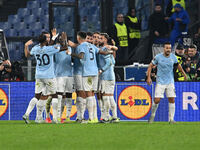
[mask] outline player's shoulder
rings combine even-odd
[[[157,54],[154,58],[156,59],[161,58],[163,57],[163,53],[161,53]]]

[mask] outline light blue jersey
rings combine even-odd
[[[174,64],[178,63],[178,61],[175,55],[171,53],[169,57],[165,57],[163,53],[159,53],[161,54],[156,55],[154,59],[152,61],[153,64],[157,66],[157,83],[160,84],[165,85],[169,84],[174,83],[174,71],[173,73]]]
[[[98,74],[98,70],[97,66],[96,55],[99,51],[99,49],[95,46],[94,45],[87,42],[84,42],[79,45],[80,47],[80,52],[84,53],[84,57],[85,58],[81,59],[82,67],[82,76],[97,76]]]
[[[80,61],[80,59],[75,57],[73,60],[75,61],[73,61],[74,63],[73,67],[75,68],[73,68],[74,70],[73,74],[76,75],[82,75],[82,65]],[[82,46],[78,45],[75,51],[75,54],[80,54],[80,51],[81,47]]]
[[[72,69],[71,56],[66,54],[66,52],[64,51],[62,52],[56,53],[55,56],[55,73],[56,77],[72,77]],[[68,49],[71,53],[72,50],[71,47],[68,47]]]
[[[100,75],[100,79],[103,80],[108,80],[110,81],[115,80],[114,68],[115,60],[112,54],[108,54],[110,55],[99,55],[99,66],[101,70],[103,70],[102,74]],[[108,49],[105,47],[103,47],[102,50],[105,51]]]
[[[55,78],[54,66],[53,57],[55,53],[59,52],[59,49],[57,49],[53,46],[45,46],[41,47],[38,45],[37,45],[33,47],[30,53],[30,54],[35,56],[37,62],[36,69],[35,78],[38,79],[46,79]]]

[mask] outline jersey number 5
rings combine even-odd
[[[93,49],[91,48],[89,48],[89,52],[91,55],[90,56],[90,60],[94,60],[94,56]]]
[[[40,58],[40,54],[38,54],[36,55],[38,62],[39,60],[39,62],[38,66],[47,65],[50,63],[50,60],[48,55],[47,54],[43,54]]]

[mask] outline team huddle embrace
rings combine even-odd
[[[72,93],[76,92],[77,96],[76,100],[77,116],[76,121],[82,123],[96,123],[100,122],[104,123],[115,122],[119,122],[119,118],[117,118],[117,110],[116,103],[113,96],[115,83],[114,64],[115,66],[115,52],[119,49],[115,45],[113,40],[105,33],[96,32],[92,34],[79,31],[77,34],[77,39],[78,43],[75,43],[67,39],[66,33],[57,34],[56,29],[52,29],[52,38],[50,38],[50,34],[46,32],[41,33],[38,40],[39,44],[36,45],[29,51],[28,47],[33,43],[32,40],[28,41],[25,45],[25,56],[27,57],[33,55],[37,61],[35,77],[35,97],[32,98],[23,117],[26,123],[29,123],[29,115],[35,106],[37,107],[37,113],[35,122],[40,123],[44,123],[43,115],[43,111],[46,110],[46,123],[64,123],[64,119],[61,118],[65,105],[66,107],[66,121],[69,121],[72,107]],[[98,100],[98,104],[101,111],[101,117],[97,118],[97,102],[95,97],[95,93]],[[52,103],[53,120],[50,119],[50,107]],[[86,110],[88,110],[89,118],[86,120],[84,116]],[[110,113],[110,109],[112,113],[112,117]]]

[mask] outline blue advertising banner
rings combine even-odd
[[[150,116],[151,110],[152,101],[154,93],[155,87],[155,82],[150,86],[143,82],[116,82],[114,97],[116,101],[118,117],[122,120],[139,121],[148,120]],[[21,120],[23,115],[25,112],[30,100],[34,97],[35,82],[0,82],[0,120]],[[200,92],[199,93],[200,86],[200,82],[175,82],[176,92],[176,96],[175,102],[176,106],[175,119],[177,121],[200,121],[200,110],[199,112],[200,104],[199,98]],[[156,114],[155,121],[168,121],[168,101],[166,97],[161,100]],[[72,105],[71,119],[74,120],[76,119],[76,108],[75,103],[76,95],[74,92],[73,96]],[[30,115],[30,120],[34,120],[36,113],[35,108]],[[98,117],[100,117],[100,111],[98,108]],[[85,117],[87,118],[88,114],[86,113]],[[62,116],[65,117],[65,112]]]

